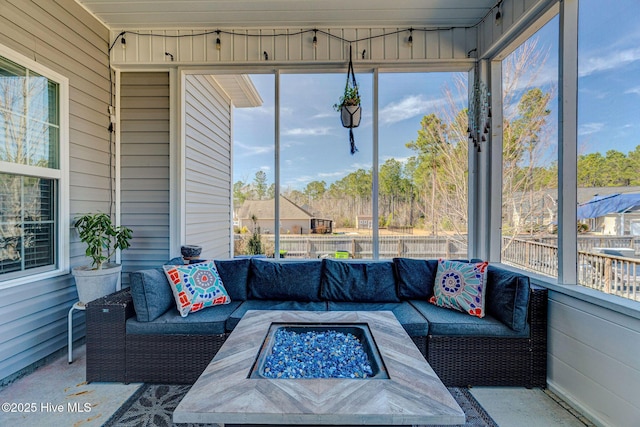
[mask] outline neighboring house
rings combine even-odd
[[[578,219],[589,225],[589,231],[612,235],[630,234],[630,226],[633,222],[637,222],[640,217],[631,206],[626,205],[606,212],[600,211],[597,218],[584,216],[584,208],[581,213],[580,207],[600,198],[622,194],[627,195],[640,194],[640,185],[630,187],[586,187],[577,189]],[[527,230],[531,227],[538,230],[545,229],[550,229],[557,224],[557,189],[551,189],[529,193],[517,192],[504,211],[504,222],[512,227]],[[622,203],[626,203],[630,199],[625,199]]]
[[[590,231],[597,232],[606,235],[615,235],[619,236],[628,235],[640,235],[640,193],[618,193],[607,195],[596,195],[589,201],[579,204],[577,213],[578,215],[578,220],[588,224]]]
[[[323,234],[332,232],[333,221],[329,219],[319,218],[291,201],[284,196],[280,196],[279,202],[280,204],[280,234],[305,234],[316,233]],[[252,218],[254,215],[257,220],[256,225],[260,227],[260,232],[266,234],[273,233],[275,225],[275,199],[267,200],[246,200],[243,204],[237,211],[235,219],[239,228],[246,227],[249,231],[253,231],[254,224]]]
[[[360,215],[356,216],[356,228],[358,229],[371,230],[373,227],[373,217],[370,215]]]

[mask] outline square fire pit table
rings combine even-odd
[[[434,372],[391,311],[310,312],[304,311],[265,311],[251,310],[246,313],[214,358],[174,411],[173,423],[213,423],[294,425],[298,424],[389,425],[436,424],[443,425],[465,424],[465,414]],[[379,352],[380,362],[388,378],[352,379],[333,378],[269,379],[253,373],[272,326],[280,324],[308,325],[312,329],[325,325],[366,325],[373,342],[368,344]]]

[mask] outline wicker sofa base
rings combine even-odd
[[[210,335],[142,335],[129,334],[126,338],[126,382],[139,382],[177,384],[193,384],[211,361],[230,334]]]
[[[530,332],[528,338],[508,338],[477,336],[441,336],[429,335],[425,355],[426,359],[446,386],[454,387],[477,386],[516,386],[529,388],[538,387],[545,388],[547,373],[547,307],[548,291],[544,288],[532,285],[530,291],[529,311],[528,309]]]
[[[445,385],[452,387],[462,387],[475,385],[492,386],[546,387],[546,369],[535,372],[533,364],[534,354],[531,350],[531,340],[527,338],[463,337],[441,336],[429,336],[427,353],[426,357],[429,363]]]
[[[128,383],[139,382],[177,384],[193,384],[227,339],[228,334],[212,335],[139,335],[126,333],[126,319],[135,315],[130,291],[126,289],[91,302],[87,306],[87,355],[86,378],[88,382],[111,381]],[[507,338],[464,336],[444,336],[412,337],[413,341],[446,386],[499,386],[546,387],[546,339],[547,293],[546,289],[532,287],[529,310],[531,333],[529,338]]]

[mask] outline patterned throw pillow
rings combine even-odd
[[[224,286],[213,261],[187,265],[164,265],[163,268],[171,286],[178,310],[183,318],[190,313],[198,311],[211,306],[230,303],[231,300]]]
[[[470,263],[444,260],[440,259],[438,265],[435,281],[434,290],[434,294],[428,301],[440,307],[451,308],[482,318],[485,314],[485,288],[488,262]]]

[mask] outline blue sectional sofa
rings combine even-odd
[[[164,383],[193,383],[208,364],[247,310],[319,310],[323,311],[386,310],[393,312],[410,337],[447,386],[506,385],[533,387],[546,387],[546,289],[531,285],[527,276],[510,272],[492,265],[488,267],[486,285],[486,315],[482,318],[432,304],[428,300],[432,293],[439,261],[402,258],[390,260],[272,260],[254,259],[215,260],[215,265],[232,302],[200,310],[183,318],[179,313],[168,281],[162,268],[131,272],[129,288],[91,302],[87,307],[87,381],[151,382]]]

